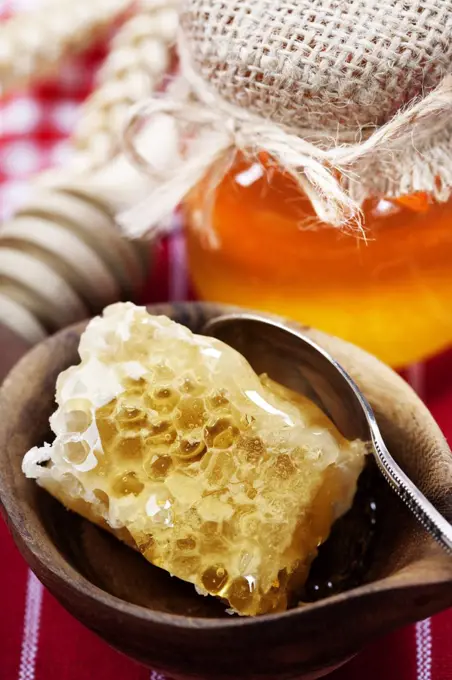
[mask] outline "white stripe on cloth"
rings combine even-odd
[[[151,671],[150,678],[150,680],[166,680],[165,676],[155,671]]]
[[[426,374],[426,364],[421,362],[419,363],[413,364],[407,368],[407,381],[421,399],[425,400]]]
[[[432,634],[431,619],[427,619],[416,624],[416,658],[417,680],[432,680],[432,642],[433,644]]]
[[[427,619],[417,623],[415,629],[417,680],[432,680],[432,637],[431,620]],[[421,399],[425,399],[425,391],[426,365],[423,363],[417,363],[407,368],[407,380],[411,386],[417,393]]]
[[[169,300],[172,302],[182,301],[187,299],[188,289],[188,273],[185,240],[183,229],[179,229],[171,234],[169,238],[168,248],[169,270]]]
[[[35,680],[35,675],[36,661],[38,650],[41,613],[42,608],[43,588],[42,584],[30,570],[28,573],[26,595],[24,625],[18,680]]]

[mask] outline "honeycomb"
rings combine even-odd
[[[319,545],[327,538],[333,522],[350,507],[366,453],[364,443],[346,441],[322,412],[307,399],[280,386],[266,376],[257,376],[242,355],[218,340],[196,335],[165,317],[149,315],[145,309],[125,302],[111,306],[89,324],[79,343],[80,363],[59,375],[56,392],[57,410],[50,420],[55,442],[31,450],[24,456],[23,471],[72,510],[115,533],[122,540],[141,552],[148,561],[193,584],[199,593],[223,598],[233,613],[253,615],[285,609],[306,578]]]

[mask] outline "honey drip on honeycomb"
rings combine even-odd
[[[24,458],[23,471],[74,511],[116,533],[119,538],[140,551],[149,562],[194,585],[199,593],[221,597],[235,613],[252,615],[286,609],[292,594],[303,584],[319,545],[327,538],[333,521],[350,507],[364,460],[365,444],[345,440],[313,403],[262,376],[258,377],[240,354],[216,339],[193,335],[188,329],[162,317],[153,317],[143,309],[127,303],[114,305],[90,323],[80,342],[81,363],[60,374],[57,386],[58,409],[50,421],[56,436],[53,444],[31,450]]]

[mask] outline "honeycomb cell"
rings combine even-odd
[[[210,593],[217,594],[225,587],[228,579],[228,575],[227,571],[223,565],[214,565],[207,568],[202,575],[201,579],[203,587]]]
[[[193,537],[187,537],[185,538],[176,540],[176,544],[177,548],[182,551],[193,551],[196,547],[196,539]]]
[[[172,426],[171,421],[167,420],[162,420],[151,424],[148,430],[148,437],[156,437],[167,434],[170,431],[175,433],[176,432]],[[161,441],[167,441],[162,439]]]
[[[75,474],[69,472],[65,472],[59,477],[58,481],[62,486],[63,488],[67,489],[71,496],[75,498],[83,498],[84,493],[84,489],[82,484]]]
[[[366,451],[364,443],[346,441],[322,412],[305,398],[273,382],[268,376],[257,376],[243,357],[217,340],[195,335],[165,317],[152,317],[144,310],[128,303],[115,305],[89,324],[80,341],[80,364],[65,371],[58,381],[56,398],[58,409],[50,421],[56,437],[53,445],[30,451],[24,458],[23,469],[69,508],[104,526],[158,567],[194,584],[200,592],[219,597],[238,614],[250,615],[283,610],[293,598],[292,590],[302,587],[319,546],[327,538],[334,521],[350,507]]]
[[[169,421],[159,421],[156,425],[152,425],[148,430],[145,442],[146,449],[151,450],[156,448],[158,449],[170,447],[176,440],[178,436],[177,430],[173,427]]]
[[[172,457],[164,454],[165,455],[154,456],[149,460],[144,461],[143,466],[145,472],[150,479],[159,480],[164,480],[167,475],[173,464]]]
[[[192,396],[198,396],[204,393],[204,388],[201,383],[194,379],[189,377],[185,377],[180,384],[180,392],[183,394],[188,394]]]
[[[215,421],[212,426],[207,426],[206,429],[205,439],[209,447],[224,449],[230,448],[240,433],[239,428],[235,426],[229,418],[223,417]]]
[[[140,435],[126,436],[121,433],[124,436],[117,437],[114,443],[114,450],[109,452],[114,458],[118,457],[125,461],[132,459],[141,460],[145,448],[143,439]]]
[[[139,480],[134,472],[129,472],[129,473],[122,475],[115,479],[112,485],[112,490],[115,495],[120,496],[125,496],[131,494],[136,496],[140,494],[143,490],[145,485]]]
[[[256,464],[265,452],[265,448],[263,443],[259,437],[241,437],[237,445],[243,450],[243,457],[246,462],[252,464]]]
[[[102,446],[104,450],[108,448],[110,444],[116,440],[117,430],[115,423],[111,419],[110,415],[105,413],[105,409],[99,409],[96,415],[96,422],[101,441]]]
[[[201,528],[201,532],[204,536],[209,537],[215,536],[218,533],[219,527],[217,523],[213,521],[205,521],[204,523],[203,521]]]
[[[228,548],[229,542],[225,534],[227,525],[223,525],[222,529],[223,533],[209,536],[202,536],[199,543],[201,554],[208,554],[212,556],[211,561],[217,556],[217,559],[221,559],[223,555]],[[215,592],[210,594],[216,594]]]
[[[227,398],[225,390],[218,390],[211,395],[209,399],[209,406],[211,410],[222,409],[226,408],[230,402]]]
[[[99,503],[100,506],[103,512],[107,512],[109,508],[109,497],[107,493],[101,489],[95,489],[94,488],[93,493]]]
[[[270,472],[274,472],[275,476],[282,479],[286,480],[293,476],[296,471],[296,467],[291,457],[287,454],[280,453],[277,457],[270,469]]]
[[[125,406],[118,409],[117,413],[115,414],[116,426],[120,432],[130,432],[139,434],[147,426],[148,422],[147,414],[142,412],[139,408],[129,406]]]
[[[143,555],[147,553],[150,554],[155,544],[154,540],[152,536],[148,534],[144,534],[139,532],[135,532],[134,538],[137,548]]]
[[[72,433],[84,433],[92,423],[92,406],[88,399],[72,399],[66,404],[64,416],[65,420],[66,431]]]
[[[180,400],[180,395],[174,390],[169,387],[163,387],[154,391],[152,399],[153,399],[153,408],[161,414],[166,415],[171,414]]]
[[[207,417],[207,413],[205,409],[204,401],[200,398],[184,397],[179,404],[178,409],[178,414],[175,423],[178,431],[191,430],[202,427],[206,423]]]
[[[95,467],[95,473],[94,473],[96,477],[105,478],[109,477],[111,469],[111,462],[106,456],[103,450],[99,449],[95,449],[93,453],[97,461],[97,465]]]
[[[227,451],[216,451],[212,456],[212,460],[208,469],[206,472],[206,478],[209,485],[220,488],[229,482],[234,474],[236,467],[235,461],[232,453]]]
[[[164,383],[170,383],[175,380],[176,375],[169,365],[160,361],[153,367],[155,379],[155,382],[159,384]]]
[[[248,497],[250,500],[254,500],[258,492],[257,491],[255,488],[249,485],[248,485],[245,492]]]
[[[180,442],[178,450],[173,453],[173,455],[180,459],[186,460],[190,460],[196,458],[202,454],[207,449],[205,442],[202,440],[200,441],[196,439],[192,441],[184,439]]]
[[[123,400],[125,404],[130,403],[130,404],[135,403],[134,397],[138,397],[138,402],[139,404],[142,397],[143,392],[147,387],[147,381],[143,377],[138,379],[132,379],[126,377],[123,382],[125,389],[124,396]],[[135,355],[134,360],[138,359]]]
[[[69,441],[63,445],[64,452],[63,456],[67,462],[75,465],[79,465],[83,463],[87,458],[90,452],[90,447],[86,441],[80,440],[82,441]]]
[[[233,581],[228,591],[228,600],[233,609],[245,613],[252,608],[253,601],[255,598],[255,579],[251,576],[246,577],[244,576],[240,576]]]

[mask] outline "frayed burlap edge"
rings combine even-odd
[[[238,150],[254,159],[259,151],[266,151],[283,170],[290,174],[309,198],[321,222],[344,229],[361,229],[361,205],[367,197],[392,197],[412,194],[420,191],[427,192],[437,201],[447,201],[452,192],[452,124],[450,120],[452,108],[452,76],[446,76],[439,86],[424,97],[414,101],[384,125],[371,131],[356,130],[355,143],[346,143],[336,134],[319,134],[312,130],[300,134],[225,101],[205,83],[192,67],[182,36],[178,42],[183,73],[165,97],[153,98],[133,113],[126,135],[126,146],[136,162],[153,177],[155,188],[145,202],[119,219],[128,236],[140,236],[158,227],[212,167]],[[152,149],[136,149],[134,143],[134,133],[143,123],[161,115],[172,118],[182,151],[176,164],[157,171],[152,158]],[[217,183],[222,177],[217,174]]]
[[[350,196],[360,205],[368,198],[377,197],[397,197],[411,195],[418,192],[427,192],[436,202],[447,202],[452,194],[452,123],[445,126],[443,130],[424,139],[412,139],[411,144],[389,150],[366,159],[354,167],[352,177],[344,178],[343,183]]]

